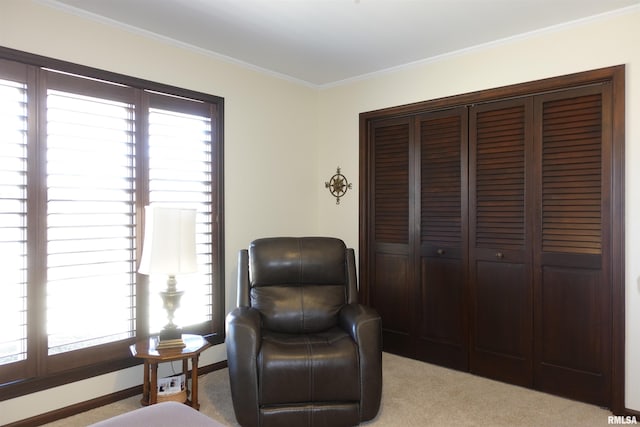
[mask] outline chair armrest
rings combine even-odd
[[[261,323],[260,314],[257,310],[247,307],[237,307],[226,316],[227,334],[228,339],[226,341],[227,349],[238,350],[236,353],[241,357],[245,356],[256,357],[259,349],[261,337]]]
[[[239,251],[237,265],[238,263],[237,291],[238,291],[237,298],[237,307],[249,307],[249,265],[248,250],[244,249]]]
[[[366,421],[374,418],[379,411],[382,389],[382,339],[381,318],[375,309],[359,304],[346,304],[339,313],[339,322],[341,327],[350,334],[352,338],[357,344],[360,362],[361,387],[361,421]]]
[[[259,311],[246,307],[238,307],[228,314],[226,318],[227,334],[226,344],[227,360],[234,411],[238,422],[244,426],[259,426],[258,401],[258,383],[257,360],[258,353],[261,343],[261,321]]]
[[[375,309],[357,303],[344,305],[339,314],[340,327],[349,333],[357,344],[362,340],[370,341],[375,340],[381,342],[380,333],[381,335],[381,318]]]

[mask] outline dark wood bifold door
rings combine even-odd
[[[612,305],[611,268],[610,261],[612,225],[610,198],[612,170],[611,84],[601,84],[596,86],[539,96],[535,100],[536,128],[535,143],[536,185],[537,189],[534,254],[534,362],[534,385],[539,389],[606,406],[611,393]]]
[[[624,289],[623,212],[624,116],[621,68],[615,68],[516,86],[512,91],[501,89],[361,114],[361,299],[376,308],[382,316],[384,350],[417,359],[619,410],[624,407]]]
[[[466,301],[466,240],[467,236],[466,207],[467,170],[466,166],[467,138],[467,108],[460,108],[423,114],[416,117],[416,147],[417,172],[415,193],[416,245],[413,251],[416,255],[413,266],[417,266],[416,277],[417,290],[412,309],[415,313],[415,354],[419,359],[458,369],[467,369],[468,363],[467,350],[468,346]]]
[[[466,369],[468,363],[465,301],[466,227],[466,204],[462,195],[466,193],[466,168],[462,165],[466,157],[467,111],[465,107],[402,119],[377,121],[372,124],[372,153],[374,165],[372,180],[374,210],[372,220],[374,230],[372,247],[375,273],[372,277],[370,292],[384,320],[383,327],[385,349],[458,369]]]
[[[470,108],[470,217],[470,234],[469,269],[471,326],[470,367],[474,373],[521,385],[531,385],[532,371],[532,317],[531,222],[535,213],[527,197],[531,194],[528,190],[533,163],[531,157],[532,116],[533,112],[531,98],[490,103]]]
[[[374,273],[371,277],[370,289],[371,299],[377,301],[376,306],[385,321],[383,325],[383,338],[385,347],[388,351],[400,354],[412,354],[412,325],[413,321],[411,308],[414,298],[413,274],[410,270],[412,263],[410,250],[411,246],[410,219],[410,177],[414,173],[410,160],[411,142],[413,138],[413,119],[399,119],[372,123],[371,152],[373,166],[371,179],[373,208],[371,214],[372,230],[370,251]]]

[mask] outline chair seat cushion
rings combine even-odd
[[[258,359],[260,405],[278,404],[325,402],[351,402],[360,400],[358,359],[356,344],[347,333],[336,327],[323,332],[311,334],[287,334],[268,332],[263,337]]]

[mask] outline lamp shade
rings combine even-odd
[[[195,223],[196,213],[195,209],[172,208],[149,205],[145,207],[145,230],[142,255],[138,271],[143,274],[165,274],[172,275],[197,272]]]

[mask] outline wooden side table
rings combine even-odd
[[[157,403],[158,399],[157,388],[157,372],[159,363],[182,360],[182,373],[186,376],[188,372],[188,360],[191,359],[192,363],[192,372],[191,397],[189,400],[189,394],[188,381],[186,381],[187,393],[187,399],[186,403],[195,409],[199,409],[198,396],[198,360],[201,353],[207,348],[211,346],[209,342],[199,335],[182,334],[182,338],[186,346],[183,348],[158,350],[156,347],[157,343],[157,337],[153,337],[146,340],[140,341],[130,346],[130,350],[133,356],[144,360],[144,372],[143,395],[140,403],[145,406]]]

